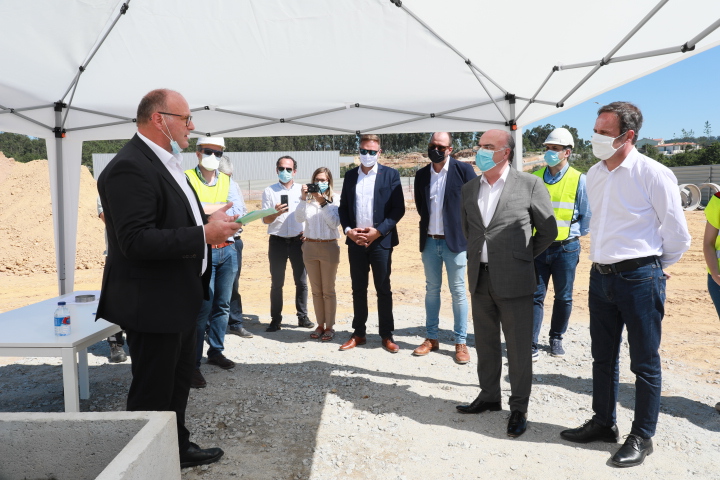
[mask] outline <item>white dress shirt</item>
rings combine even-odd
[[[611,264],[626,260],[655,255],[659,257],[664,268],[677,262],[689,247],[691,239],[681,204],[676,176],[668,168],[633,149],[623,162],[611,172],[603,160],[591,167],[587,175],[587,185],[590,207],[593,213],[590,224],[591,239],[590,260],[602,264]]]
[[[358,168],[358,178],[356,186],[356,198],[355,205],[356,227],[360,228],[374,227],[374,192],[378,169],[378,164],[376,163],[366,175],[362,170],[362,166]]]
[[[481,175],[478,199],[478,205],[484,225],[487,227],[491,221],[494,215],[501,195],[504,188],[509,171],[510,166],[506,164],[505,169],[498,180],[491,186],[488,182],[485,175]],[[480,258],[480,262],[484,263],[488,263],[487,241],[484,241]]]
[[[281,203],[281,195],[288,195],[288,210],[284,213],[278,216],[272,223],[268,224],[267,234],[288,238],[299,236],[303,231],[303,225],[295,219],[294,213],[300,202],[300,198],[302,191],[302,186],[293,181],[292,187],[286,188],[283,184],[279,182],[268,187],[264,190],[262,197],[262,209],[272,208]]]
[[[338,228],[340,221],[338,210],[339,200],[339,195],[333,194],[332,198],[334,202],[326,204],[324,208],[313,199],[309,201],[302,201],[295,212],[295,219],[299,222],[304,224],[304,237],[311,239],[318,239],[327,240],[340,238],[340,234]]]
[[[205,240],[204,225],[195,194],[187,179],[182,167],[182,154],[174,155],[158,145],[137,131],[138,137],[145,142],[161,161],[175,180],[186,196],[190,205],[196,224],[203,227],[203,244],[205,244]],[[207,248],[203,248],[204,255],[200,275],[205,272],[207,265]]]
[[[439,172],[436,172],[431,164],[430,170],[431,174],[430,179],[430,191],[429,200],[430,212],[428,230],[428,234],[435,235],[444,235],[443,211],[445,191],[449,166],[449,157]]]

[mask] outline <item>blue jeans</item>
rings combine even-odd
[[[610,426],[616,423],[616,408],[619,386],[619,353],[622,340],[623,325],[627,329],[630,357],[630,369],[636,375],[634,419],[630,433],[646,438],[654,436],[658,418],[661,392],[661,362],[659,354],[662,321],[664,312],[666,278],[657,260],[656,263],[643,266],[632,271],[603,275],[593,269],[590,275],[589,297],[591,346],[593,361],[593,420],[603,426]]]
[[[222,353],[224,349],[224,340],[227,327],[230,308],[231,287],[237,270],[237,256],[233,244],[225,247],[212,250],[212,272],[209,287],[209,300],[204,300],[197,319],[196,358],[196,367],[200,366],[202,356],[204,339],[207,331],[209,348],[207,354],[208,358]]]
[[[452,252],[448,247],[445,240],[428,237],[421,256],[424,267],[426,282],[425,307],[426,313],[426,329],[427,339],[438,339],[439,314],[441,303],[442,268],[444,263],[448,279],[448,285],[452,298],[452,307],[454,319],[454,335],[456,344],[466,344],[468,305],[464,280],[467,261],[467,255],[465,251],[457,253]]]
[[[237,270],[232,287],[230,301],[230,311],[228,324],[239,329],[243,326],[243,316],[242,300],[239,291],[239,280],[242,264],[242,253],[244,245],[242,239],[237,237],[234,244],[237,258]]]
[[[564,334],[567,330],[572,309],[573,286],[581,249],[579,240],[562,245],[548,247],[546,251],[537,256],[534,261],[538,279],[538,286],[534,295],[533,320],[533,345],[537,345],[544,314],[544,302],[550,278],[552,277],[554,292],[554,300],[549,335],[549,339],[562,339]]]
[[[708,291],[713,302],[719,317],[720,317],[720,287],[712,278],[708,273],[707,281]]]

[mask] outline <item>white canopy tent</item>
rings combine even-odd
[[[198,135],[268,136],[436,131],[482,131],[491,128],[513,129],[518,140],[524,126],[642,76],[720,44],[720,3],[716,0],[606,0],[600,4],[565,0],[497,2],[472,0],[388,0],[176,0],[5,0],[0,5],[3,35],[0,58],[0,130],[47,138],[60,293],[73,291],[81,146],[85,140],[130,138],[135,130],[133,117],[140,98],[152,88],[167,87],[183,93],[192,108]]]

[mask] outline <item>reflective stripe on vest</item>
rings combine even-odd
[[[227,203],[230,185],[230,177],[227,175],[218,171],[216,184],[212,186],[205,185],[199,177],[195,169],[189,169],[184,172],[191,185],[197,194],[200,201],[203,204]]]
[[[550,195],[558,230],[556,241],[561,241],[569,238],[577,193],[581,173],[572,167],[569,167],[559,182],[552,184],[545,183]],[[544,180],[544,174],[547,167],[532,173]]]

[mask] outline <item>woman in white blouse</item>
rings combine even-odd
[[[331,171],[323,166],[313,172],[311,183],[316,185],[320,191],[309,193],[307,185],[302,185],[301,202],[295,211],[295,217],[298,222],[304,222],[304,232],[305,240],[302,246],[303,258],[311,288],[314,308],[318,326],[315,331],[310,334],[310,338],[328,341],[333,339],[335,332],[336,301],[335,284],[340,257],[340,249],[338,242],[340,235],[338,229],[340,222],[338,211],[339,196],[333,193],[333,183]]]

